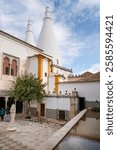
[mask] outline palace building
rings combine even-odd
[[[12,87],[12,81],[15,81],[16,77],[20,74],[26,72],[30,73],[35,74],[38,78],[43,80],[43,83],[46,83],[45,91],[46,93],[44,101],[41,106],[42,107],[41,112],[42,116],[44,116],[56,119],[63,119],[61,118],[63,115],[65,120],[69,120],[71,113],[74,108],[76,113],[80,107],[80,110],[86,107],[90,107],[95,105],[94,103],[98,101],[99,103],[100,99],[99,93],[100,87],[100,80],[99,73],[95,74],[89,73],[82,74],[81,76],[73,76],[72,68],[66,68],[61,66],[57,63],[60,58],[57,42],[53,27],[51,13],[48,6],[46,7],[45,14],[42,27],[37,44],[34,42],[33,33],[32,22],[30,19],[28,22],[26,36],[25,41],[22,40],[10,34],[0,30],[0,108],[5,107],[10,103],[11,99],[9,96],[9,92]],[[17,102],[17,112],[20,112],[21,107],[20,102]],[[74,99],[76,106],[72,109],[71,103]],[[77,95],[75,95],[75,99],[71,98],[74,90]],[[35,105],[32,104],[32,108],[35,108]],[[79,104],[82,106],[78,106]]]

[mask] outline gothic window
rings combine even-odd
[[[12,61],[11,68],[11,75],[13,76],[17,76],[17,62],[14,58]]]
[[[10,61],[8,57],[5,57],[3,61],[3,74],[8,75],[10,74]]]

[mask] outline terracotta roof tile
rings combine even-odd
[[[94,73],[94,74],[90,72],[86,72],[77,77],[72,77],[67,79],[69,80],[63,81],[64,83],[75,82],[93,82],[100,81],[100,72]]]

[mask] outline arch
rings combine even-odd
[[[16,76],[17,76],[17,60],[13,59],[12,61],[11,68],[11,75]]]
[[[3,64],[3,74],[8,75],[10,74],[10,61],[8,57],[4,57]]]

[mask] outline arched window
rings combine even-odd
[[[10,61],[8,57],[4,57],[3,66],[3,74],[8,75],[10,74]]]
[[[11,75],[16,76],[17,76],[17,62],[14,58],[12,61],[11,68]]]

